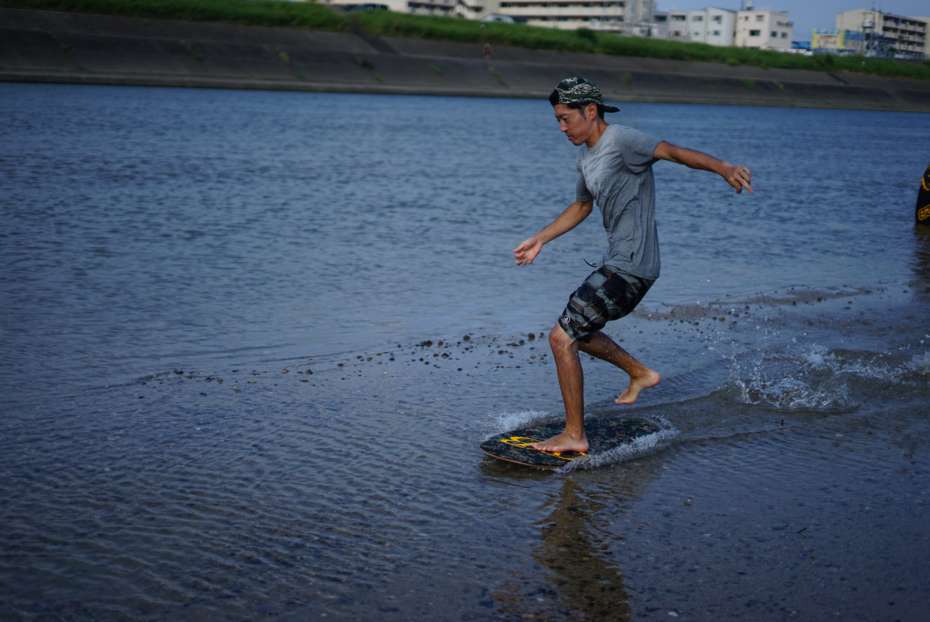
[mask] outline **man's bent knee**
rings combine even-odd
[[[557,323],[551,330],[549,334],[549,340],[550,346],[553,352],[566,351],[571,351],[575,346],[575,340]]]

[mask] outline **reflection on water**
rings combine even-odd
[[[544,568],[545,587],[513,578],[494,591],[493,598],[504,619],[537,620],[568,619],[577,620],[616,620],[622,622],[631,619],[630,601],[624,586],[623,574],[610,549],[611,540],[596,536],[594,524],[605,505],[592,498],[578,481],[567,478],[562,480],[560,490],[551,502],[553,506],[550,513],[536,523],[540,531],[539,543],[533,551],[532,558]]]
[[[640,498],[662,471],[663,459],[660,454],[648,459],[629,463],[608,473],[589,472],[559,479],[558,486],[543,503],[544,514],[533,524],[538,530],[538,542],[532,550],[532,558],[542,571],[541,582],[536,572],[513,576],[494,590],[492,594],[500,620],[612,620],[623,622],[634,618],[622,566],[623,556],[618,554],[628,534],[616,529],[617,519],[628,511],[628,507]],[[529,469],[493,462],[485,471],[486,476],[515,482],[559,476],[543,475]]]
[[[604,505],[585,495],[582,487],[575,480],[567,479],[562,483],[561,492],[550,515],[540,522],[541,542],[533,557],[550,571],[549,581],[555,588],[564,606],[583,620],[610,620],[624,621],[631,619],[629,598],[624,588],[624,579],[620,566],[611,559],[612,553],[605,542],[596,543],[593,536],[593,524]]]

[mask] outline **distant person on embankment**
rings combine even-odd
[[[652,165],[658,160],[665,160],[716,173],[739,193],[744,189],[751,192],[751,171],[744,166],[727,163],[704,153],[680,147],[628,127],[606,124],[603,113],[619,111],[616,107],[605,105],[599,88],[585,78],[573,77],[561,81],[549,96],[560,129],[573,144],[583,146],[577,161],[578,177],[575,201],[550,224],[517,246],[513,252],[518,266],[532,263],[544,245],[575,227],[589,215],[595,201],[601,210],[609,244],[603,265],[591,274],[573,294],[549,336],[565,408],[566,426],[562,433],[533,445],[539,450],[587,452],[588,446],[584,425],[583,375],[578,350],[616,365],[629,375],[629,386],[614,400],[619,404],[633,404],[641,391],[659,384],[660,374],[632,356],[601,331],[607,322],[630,314],[659,276],[659,250],[655,217],[655,195]]]

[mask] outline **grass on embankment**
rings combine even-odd
[[[701,61],[772,68],[836,71],[843,70],[884,76],[930,79],[930,62],[914,62],[821,55],[811,57],[785,53],[614,35],[585,29],[570,31],[502,23],[484,23],[456,18],[418,16],[382,11],[346,15],[314,3],[255,0],[0,0],[0,6],[37,9],[86,12],[128,16],[228,22],[252,25],[282,26],[339,31],[361,29],[373,35],[400,36],[464,42],[485,42],[529,48],[690,61]]]

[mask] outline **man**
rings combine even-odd
[[[583,375],[578,350],[614,364],[629,375],[629,385],[615,400],[617,404],[633,404],[642,390],[655,386],[660,382],[660,374],[636,359],[601,331],[606,322],[628,315],[641,300],[659,275],[659,250],[655,219],[653,165],[659,159],[717,173],[739,193],[744,189],[751,191],[751,171],[746,167],[725,162],[703,153],[657,140],[639,130],[605,123],[604,112],[617,112],[618,108],[604,104],[601,91],[591,82],[578,76],[561,81],[549,97],[560,129],[573,144],[583,147],[577,161],[578,177],[575,201],[550,224],[515,248],[513,252],[517,265],[532,264],[544,245],[575,227],[589,215],[595,201],[601,211],[609,243],[603,266],[591,274],[573,294],[549,336],[565,409],[566,423],[564,432],[533,446],[544,451],[585,452],[589,449],[584,427]]]

